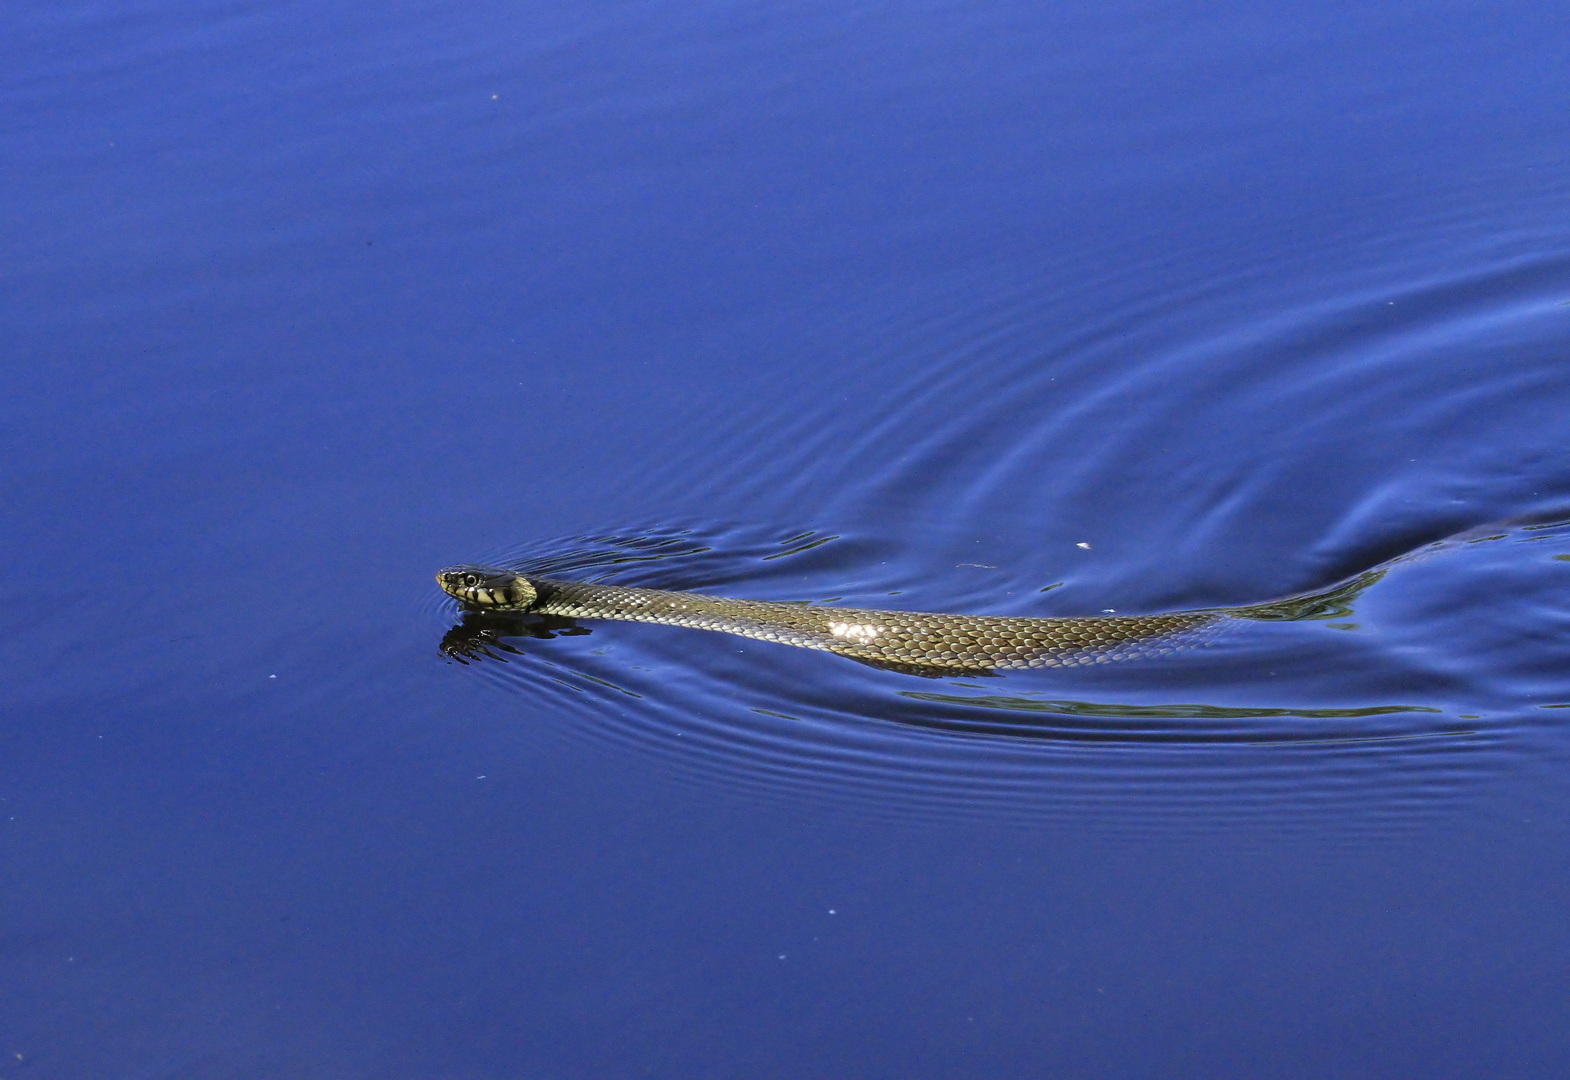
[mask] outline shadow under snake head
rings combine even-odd
[[[472,607],[497,611],[528,611],[538,599],[537,591],[527,578],[517,572],[475,565],[459,565],[442,569],[436,575],[437,582],[446,593],[461,602]]]

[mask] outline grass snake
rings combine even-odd
[[[445,568],[436,577],[444,592],[472,610],[566,618],[634,621],[709,630],[838,654],[873,666],[922,675],[988,671],[994,669],[1059,667],[1155,657],[1205,642],[1233,619],[1274,621],[1330,618],[1346,613],[1350,600],[1384,573],[1378,568],[1326,590],[1256,605],[1150,614],[1071,617],[1014,617],[858,609],[814,604],[725,598],[694,593],[561,580],[490,567],[464,565]]]

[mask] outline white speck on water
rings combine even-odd
[[[784,961],[786,958],[786,954],[779,954],[778,957],[779,960]]]
[[[1075,546],[1081,549],[1086,550],[1090,550],[1091,546],[1088,542],[1078,542]]]
[[[1102,609],[1102,612],[1108,614],[1115,613],[1115,609]]]
[[[488,777],[484,774],[476,776],[476,780],[482,780]]]
[[[828,909],[828,914],[833,915],[837,914],[835,909]]]

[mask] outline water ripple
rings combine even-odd
[[[454,668],[489,685],[503,701],[524,698],[561,736],[639,750],[676,774],[764,796],[826,800],[877,816],[977,814],[1030,821],[1085,819],[1113,833],[1159,820],[1274,822],[1281,827],[1355,807],[1359,830],[1399,828],[1447,806],[1524,753],[1549,713],[1513,696],[1527,672],[1502,670],[1494,650],[1532,607],[1524,593],[1548,594],[1569,580],[1570,525],[1554,522],[1466,535],[1394,561],[1353,604],[1298,622],[1244,623],[1217,647],[1147,665],[936,680],[867,669],[832,656],[695,631],[635,624],[547,625],[521,617],[458,613],[448,604],[432,610],[453,633],[483,642]],[[493,553],[488,561],[598,580],[737,593],[765,599],[873,601],[864,590],[833,587],[856,579],[864,554],[887,545],[797,531],[731,527],[628,531]],[[1479,654],[1493,657],[1482,669],[1470,663]]]
[[[1570,383],[1562,375],[1570,328],[1570,235],[1493,220],[1472,192],[1426,218],[1366,225],[1351,215],[1320,235],[1283,238],[1272,266],[1245,265],[1223,247],[1185,250],[1156,265],[1111,251],[1061,251],[1033,266],[961,269],[886,296],[824,297],[824,325],[780,347],[820,350],[840,362],[803,364],[748,401],[733,395],[639,478],[651,502],[686,518],[493,554],[493,559],[626,583],[865,607],[1054,616],[1236,605],[1317,589],[1380,566],[1380,578],[1343,611],[1297,622],[1255,623],[1211,646],[1163,662],[937,683],[776,646],[666,628],[613,624],[531,638],[476,625],[491,654],[460,670],[508,696],[546,703],[561,731],[649,754],[674,772],[769,797],[827,799],[880,815],[971,813],[1135,831],[1158,822],[1245,821],[1373,833],[1443,811],[1530,761],[1558,760],[1566,639],[1567,530],[1551,516],[1570,502]],[[776,528],[719,524],[730,513]]]

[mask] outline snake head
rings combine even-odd
[[[527,578],[517,572],[474,565],[460,565],[440,570],[436,576],[437,582],[447,594],[469,606],[495,611],[527,611],[537,598],[537,591]]]

